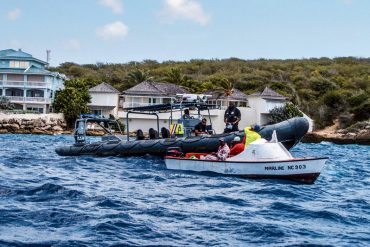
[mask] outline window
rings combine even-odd
[[[10,68],[28,68],[29,66],[29,62],[23,61],[10,61]]]
[[[149,104],[156,104],[157,102],[157,98],[149,98]]]
[[[29,111],[33,111],[41,113],[43,113],[43,108],[33,107],[27,107],[28,112]]]
[[[93,114],[94,114],[98,116],[102,116],[102,110],[93,110]]]

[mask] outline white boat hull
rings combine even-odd
[[[327,159],[328,158],[295,158],[287,160],[275,161],[214,161],[194,159],[188,159],[173,157],[166,157],[165,161],[167,169],[202,172],[212,172],[229,175],[234,175],[253,178],[276,178],[298,180],[308,183],[313,183],[319,175]]]

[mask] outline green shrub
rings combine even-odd
[[[354,117],[355,121],[359,121],[368,120],[370,119],[370,98],[367,99],[367,100],[360,105],[351,109],[351,112],[354,113]]]
[[[273,124],[281,122],[289,119],[295,117],[302,117],[303,115],[303,113],[299,110],[297,106],[291,103],[286,103],[284,106],[280,107],[275,107],[274,109],[270,110],[269,120],[270,124]]]
[[[7,97],[3,96],[0,96],[0,110],[10,110],[14,109],[14,106]]]

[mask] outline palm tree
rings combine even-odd
[[[153,80],[153,77],[149,75],[149,72],[144,70],[136,69],[128,73],[125,79],[125,80],[129,87],[140,83],[144,81],[149,81]]]
[[[226,95],[227,103],[227,107],[229,104],[229,98],[234,92],[234,83],[232,83],[229,79],[222,77],[224,78],[220,78],[217,80],[219,85],[216,89],[216,91],[221,95],[222,93],[225,97]]]
[[[187,76],[182,73],[181,69],[177,68],[171,68],[166,74],[164,78],[163,77],[163,81],[168,82],[166,83],[171,83],[179,85],[186,83],[189,79]]]
[[[227,99],[233,94],[234,90],[234,85],[231,81],[226,78],[224,78],[220,81],[220,85],[223,90],[224,95],[228,98]]]

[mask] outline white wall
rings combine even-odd
[[[114,116],[118,116],[118,110],[119,98],[119,94],[117,93],[100,93],[92,92],[90,93],[91,99],[91,103],[88,105],[93,106],[110,106],[115,108],[111,111],[103,111],[104,113],[102,114],[106,115],[113,114]]]

